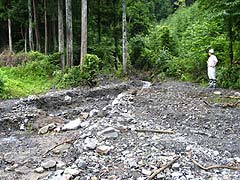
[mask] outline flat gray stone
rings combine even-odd
[[[42,167],[45,169],[47,169],[55,167],[57,162],[53,160],[50,160],[42,163]]]

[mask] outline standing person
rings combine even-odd
[[[216,75],[216,64],[218,63],[218,59],[217,58],[214,54],[214,49],[210,49],[208,54],[209,56],[207,63],[208,67],[208,76],[210,81],[209,82],[209,86],[207,87],[212,88],[216,88],[216,82],[217,84]]]

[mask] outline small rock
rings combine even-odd
[[[87,121],[82,122],[80,125],[80,126],[84,128],[89,126],[91,124]]]
[[[194,148],[193,147],[192,145],[188,145],[186,148],[186,151],[190,151]]]
[[[183,174],[179,172],[173,172],[171,175],[171,176],[176,178],[177,176],[178,178],[182,176]]]
[[[112,127],[109,127],[105,129],[98,134],[101,135],[102,135],[106,138],[117,138],[119,134],[119,130],[116,129]]]
[[[153,173],[151,171],[146,169],[142,169],[142,174],[149,176]]]
[[[24,166],[23,166],[21,167],[20,167],[16,169],[15,170],[16,173],[21,174],[27,174],[31,171],[30,170],[28,167]]]
[[[51,124],[45,126],[40,129],[39,128],[38,134],[45,134],[49,131],[51,131],[56,128],[56,127],[55,123],[51,123]]]
[[[56,165],[56,166],[58,169],[62,169],[66,167],[66,163],[62,162],[63,161],[58,161]]]
[[[235,157],[234,160],[235,161],[238,163],[240,163],[240,157]]]
[[[84,142],[85,143],[84,146],[86,149],[93,150],[96,148],[98,142],[97,139],[93,138],[89,138],[87,137]]]
[[[99,110],[94,109],[89,112],[89,116],[92,117],[96,115],[97,115]]]
[[[75,177],[74,180],[81,180],[81,177],[77,176],[79,177]]]
[[[167,175],[160,173],[162,174],[158,174],[157,177],[159,179],[165,179],[165,176]]]
[[[15,169],[15,167],[11,166],[7,167],[6,166],[5,171],[14,171]]]
[[[172,165],[172,169],[175,170],[179,170],[180,166],[180,164],[179,163],[175,163]]]
[[[95,176],[90,178],[92,179],[90,180],[97,180],[99,179]]]
[[[109,151],[115,148],[112,147],[103,145],[101,146],[100,146],[96,148],[96,152],[102,154],[108,154]]]
[[[46,126],[42,127],[40,130],[39,128],[38,134],[46,134],[48,131],[48,126]]]
[[[76,163],[78,168],[81,169],[86,169],[87,167],[87,163],[84,161],[80,159],[79,159],[74,163]]]
[[[25,125],[23,124],[20,125],[20,130],[24,131],[25,129]]]
[[[85,112],[81,112],[80,114],[83,119],[87,119],[89,117],[89,113]]]
[[[66,95],[64,98],[64,101],[68,103],[71,103],[72,99],[70,96]]]
[[[223,94],[219,91],[214,91],[213,93],[216,95],[220,95]]]
[[[144,177],[138,177],[137,180],[146,180],[146,178]]]
[[[64,125],[62,128],[63,131],[69,130],[73,130],[77,129],[81,126],[82,120],[79,118],[76,119],[71,121]]]
[[[235,96],[239,96],[240,98],[240,92],[235,92],[234,94]]]
[[[219,154],[219,152],[217,151],[213,151],[213,155],[216,156],[220,155]]]
[[[107,116],[107,112],[102,110],[100,110],[99,112],[98,110],[97,116],[100,117],[106,117]]]
[[[50,160],[42,163],[42,167],[45,169],[47,169],[55,167],[57,162],[53,160]]]
[[[134,168],[138,167],[138,165],[136,161],[134,160],[129,159],[128,162],[128,166],[129,164],[130,168]]]
[[[35,169],[34,172],[41,173],[45,172],[44,171],[44,168],[43,167],[39,167]]]
[[[86,177],[80,177],[80,179],[78,180],[88,180],[90,178]]]
[[[65,144],[67,143],[63,144],[60,146],[59,146],[52,150],[53,153],[58,154],[62,152],[66,152],[69,148],[71,145],[69,144]]]
[[[66,168],[64,171],[64,174],[71,174],[69,175],[75,176],[79,174],[81,172],[79,170],[70,168]]]

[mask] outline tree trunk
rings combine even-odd
[[[115,51],[114,53],[115,61],[114,65],[116,70],[118,70],[118,64],[119,60],[118,55],[119,52],[118,47],[118,40],[119,40],[117,27],[118,21],[116,13],[117,14],[115,11],[113,15],[114,17],[113,16],[114,20],[114,23],[113,21],[114,27],[113,35],[114,39]],[[117,3],[116,0],[113,0],[113,9],[117,9],[116,4]]]
[[[57,44],[57,40],[56,25],[56,16],[55,12],[54,1],[50,1],[51,3],[51,9],[54,10],[54,11],[51,16],[52,16],[51,27],[53,28],[51,28],[53,44],[53,49],[54,53],[56,51],[58,46]]]
[[[101,0],[98,0],[98,15],[97,20],[98,34],[98,44],[102,43],[101,42],[101,6],[100,8],[101,4]]]
[[[24,28],[24,32],[25,30],[24,35],[24,51],[27,52],[27,28]]]
[[[127,29],[126,14],[126,0],[123,0],[122,4],[123,6],[122,24],[122,29],[123,37],[121,38],[123,38],[122,42],[123,40],[122,44],[123,48],[122,46],[123,50],[123,74],[126,75],[127,73]]]
[[[30,51],[33,51],[34,49],[33,37],[32,28],[32,5],[31,0],[28,0],[28,8],[29,22],[29,45]]]
[[[231,67],[233,64],[233,36],[232,25],[233,27],[232,22],[232,17],[229,17],[228,25],[228,29],[229,43],[229,53]]]
[[[38,20],[38,13],[37,9],[38,5],[38,0],[33,0],[33,5],[34,15],[35,29],[36,44],[36,50],[40,51],[40,39],[39,35]]]
[[[62,53],[60,59],[61,57],[61,66],[63,70],[65,67],[65,62],[64,47],[64,36],[63,21],[63,2],[62,0],[58,0],[58,34],[59,52]]]
[[[46,56],[48,52],[48,33],[47,18],[47,7],[46,0],[44,0],[44,12],[45,26],[45,52]]]
[[[84,58],[87,53],[87,0],[82,0],[82,17],[81,34],[81,55],[80,64],[81,70],[83,70]]]
[[[11,20],[12,19],[8,18],[8,25],[9,39],[9,51],[12,52],[13,51],[12,46],[12,41],[11,28]]]
[[[67,64],[65,64],[69,67],[72,67],[73,65],[73,42],[72,25],[72,6],[71,4],[72,0],[66,0],[66,33],[67,49]]]

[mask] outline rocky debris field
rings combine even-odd
[[[63,91],[52,92],[39,96],[31,96],[27,98],[0,102],[0,180],[14,180],[18,179],[33,180],[147,180],[155,179],[168,180],[236,180],[240,179],[240,93],[236,91],[220,89],[210,90],[195,84],[172,81],[153,84],[139,80],[110,84],[90,89],[75,89]]]

